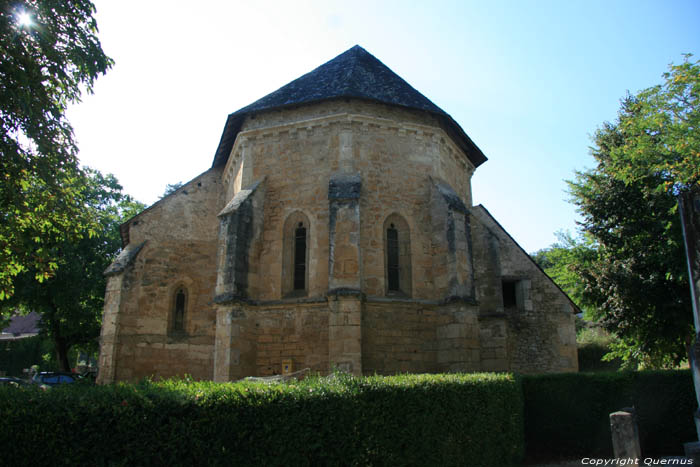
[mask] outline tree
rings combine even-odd
[[[92,235],[99,226],[90,224],[91,219],[85,216],[82,208],[88,195],[83,191],[86,185],[85,175],[79,168],[73,131],[65,116],[68,105],[79,101],[82,89],[91,93],[95,79],[111,67],[112,61],[102,50],[98,39],[93,4],[87,0],[24,0],[12,1],[0,0],[0,135],[0,279],[0,300],[10,296],[14,290],[13,277],[23,271],[34,270],[36,280],[45,280],[55,273],[58,263],[50,256],[51,252],[45,245]]]
[[[592,316],[591,305],[587,300],[583,285],[576,271],[579,266],[589,264],[597,259],[598,253],[597,246],[588,234],[576,239],[569,233],[557,232],[558,242],[546,248],[531,254],[532,258],[577,305],[588,317]]]
[[[627,99],[626,105],[628,109],[620,114],[618,126],[624,136],[622,142],[610,150],[610,161],[618,179],[628,183],[645,180],[650,173],[656,176],[657,190],[677,194],[700,184],[700,61],[690,62],[692,55],[687,54],[682,64],[669,66],[670,71],[664,74],[665,82],[640,92],[637,96]]]
[[[687,57],[683,65],[671,66],[664,83],[623,99],[616,123],[606,123],[595,133],[592,154],[598,164],[594,169],[577,173],[574,181],[569,182],[570,193],[582,216],[581,230],[596,243],[598,254],[590,263],[571,266],[583,282],[583,295],[606,329],[620,338],[613,350],[613,356],[619,356],[629,363],[641,363],[648,366],[673,366],[686,358],[686,349],[692,335],[692,317],[684,252],[675,194],[699,184],[700,154],[698,150],[698,94],[700,90],[700,66],[689,62]]]
[[[86,169],[86,185],[82,190],[85,203],[83,216],[90,220],[89,224],[100,226],[92,236],[83,231],[78,236],[53,243],[43,242],[42,246],[57,266],[53,275],[40,283],[34,279],[38,272],[32,264],[15,277],[16,293],[3,303],[5,311],[17,309],[40,312],[42,333],[51,338],[55,347],[57,359],[63,370],[68,371],[70,367],[67,356],[71,347],[78,346],[90,350],[96,348],[96,340],[99,335],[106,282],[103,272],[107,268],[121,248],[119,224],[142,210],[144,206],[121,192],[122,188],[112,174],[104,176],[98,172]]]

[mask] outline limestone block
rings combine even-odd
[[[641,457],[641,452],[637,424],[633,413],[625,411],[619,411],[610,414],[610,418],[612,438],[613,450],[614,454],[617,459],[635,459],[637,462]]]

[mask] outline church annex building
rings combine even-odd
[[[482,205],[472,206],[471,176],[487,158],[453,119],[361,47],[356,46],[274,92],[228,116],[211,168],[121,226],[124,250],[106,272],[108,277],[100,345],[99,383],[139,379],[147,376],[166,377],[188,374],[198,379],[227,381],[306,369],[325,374],[335,367],[356,374],[376,374],[492,371],[543,372],[577,371],[574,321],[575,305],[529,257]]]

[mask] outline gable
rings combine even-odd
[[[519,259],[527,263],[531,268],[540,272],[551,285],[555,287],[568,301],[571,304],[574,314],[581,313],[580,309],[570,297],[554,281],[532,258],[513,238],[500,224],[484,206],[480,204],[471,208],[471,213],[477,219],[491,232],[498,237],[501,242],[505,241],[513,247],[512,250],[518,255]]]

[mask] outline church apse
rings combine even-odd
[[[334,367],[356,374],[411,372],[495,371],[571,371],[577,368],[573,336],[573,305],[481,206],[472,206],[471,177],[486,158],[453,119],[359,46],[354,48],[228,117],[211,169],[125,224],[125,263],[110,274],[102,336],[100,381],[131,380],[150,375],[165,376],[191,374],[197,378],[227,381],[305,369],[326,374]]]

